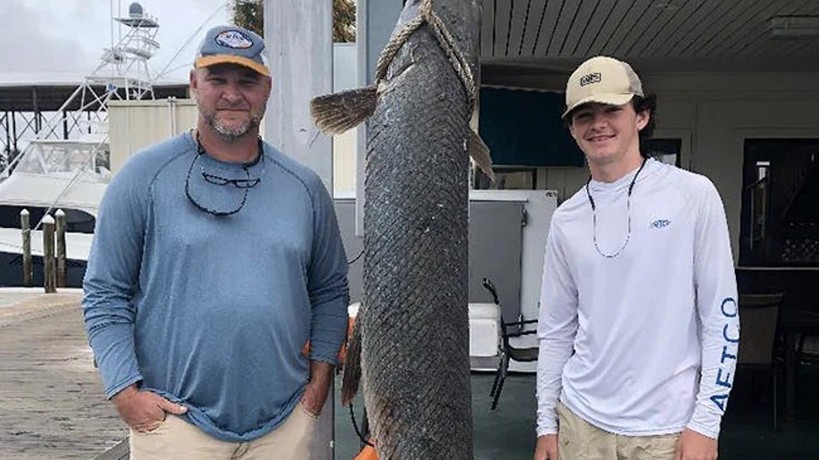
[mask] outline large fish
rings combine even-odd
[[[339,133],[368,118],[365,178],[363,303],[349,348],[342,392],[344,405],[348,403],[362,381],[365,406],[379,459],[469,459],[473,458],[471,403],[468,345],[468,153],[491,175],[488,151],[469,125],[477,98],[480,0],[409,0],[387,46],[381,54],[373,87],[315,98],[310,106],[317,125],[328,133]]]

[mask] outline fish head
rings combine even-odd
[[[451,37],[454,46],[463,57],[465,61],[469,66],[477,84],[479,78],[480,28],[481,30],[482,0],[432,0],[431,5],[431,11],[437,17],[445,30]]]

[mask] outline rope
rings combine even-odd
[[[477,98],[477,86],[474,75],[463,52],[455,46],[456,41],[454,37],[438,14],[433,10],[433,0],[425,0],[420,9],[420,16],[404,25],[401,30],[392,36],[379,57],[376,68],[376,81],[384,79],[389,66],[401,48],[413,33],[425,23],[430,25],[442,49],[447,55],[467,94],[469,113],[473,112],[476,106]]]
[[[462,83],[467,94],[469,113],[472,113],[475,109],[477,97],[477,87],[474,76],[466,58],[461,50],[457,48],[455,39],[447,28],[445,22],[432,10],[432,0],[427,0],[422,7],[422,11],[426,16],[442,48],[447,54],[458,76]]]
[[[419,27],[423,25],[427,20],[422,16],[409,22],[397,33],[392,36],[379,57],[376,68],[376,81],[384,79],[388,68],[397,53],[408,39]]]

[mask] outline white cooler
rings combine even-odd
[[[470,303],[468,307],[469,329],[470,338],[469,343],[469,353],[472,370],[483,370],[496,371],[498,363],[500,332],[500,306],[493,303]]]

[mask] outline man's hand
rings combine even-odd
[[[704,435],[690,429],[686,428],[680,436],[675,455],[675,460],[716,460],[718,453],[718,444],[717,440]]]
[[[558,434],[547,434],[537,438],[536,450],[533,459],[536,460],[558,460]]]
[[[157,428],[164,420],[167,412],[177,415],[181,415],[187,412],[187,407],[175,404],[156,394],[148,391],[139,391],[135,385],[131,385],[117,394],[111,399],[123,421],[134,430],[142,433],[151,431]]]
[[[333,367],[330,363],[315,361],[311,361],[310,380],[306,386],[304,394],[302,397],[301,402],[309,413],[318,418],[328,396],[329,390],[333,377]]]

